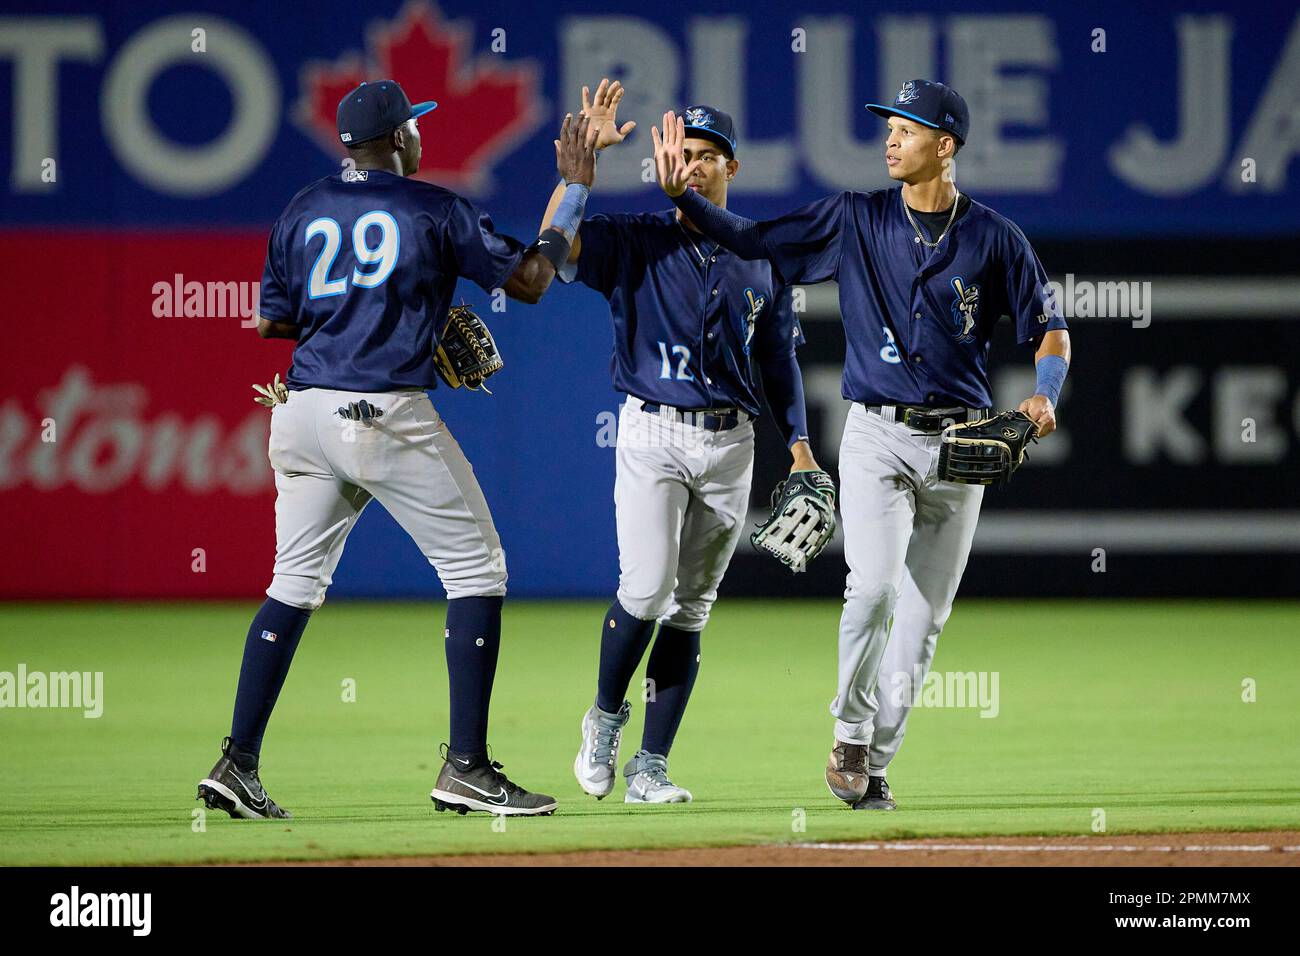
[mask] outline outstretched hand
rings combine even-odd
[[[593,97],[588,86],[582,87],[582,106],[581,115],[588,118],[597,130],[596,149],[602,149],[620,143],[630,134],[637,124],[632,120],[619,127],[616,118],[618,106],[626,92],[617,79],[611,83],[607,78],[602,78]]]
[[[663,136],[656,127],[652,127],[652,135],[656,172],[659,184],[669,197],[679,197],[686,189],[692,175],[702,164],[703,160],[696,160],[688,164],[684,157],[685,126],[684,120],[670,111],[663,115]]]
[[[557,170],[567,184],[579,183],[588,187],[593,186],[595,173],[595,144],[597,131],[587,116],[581,116],[575,121],[572,113],[566,114],[560,133],[560,138],[554,141],[557,159]]]

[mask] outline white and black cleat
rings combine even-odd
[[[256,760],[251,760],[251,769],[240,769],[241,762],[247,767],[250,762],[228,736],[222,743],[222,757],[214,766],[207,777],[199,781],[197,799],[203,800],[208,809],[225,811],[234,819],[292,819],[292,814],[277,805],[271,800],[260,782]]]
[[[471,811],[480,811],[500,815],[549,815],[554,813],[558,804],[554,797],[530,792],[510,781],[501,771],[502,765],[483,755],[462,754],[452,751],[444,744],[441,751],[445,761],[430,796],[437,811],[451,810],[463,815]]]

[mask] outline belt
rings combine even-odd
[[[983,408],[971,408],[959,406],[940,408],[931,408],[902,405],[862,405],[866,410],[880,416],[885,422],[900,423],[924,433],[937,434],[951,424],[975,421],[988,417],[991,409]]]
[[[749,414],[742,409],[733,408],[683,409],[637,399],[641,402],[641,411],[713,432],[730,430],[751,420]]]

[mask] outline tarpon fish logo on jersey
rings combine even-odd
[[[690,126],[706,128],[711,127],[714,122],[714,118],[712,114],[701,108],[696,107],[688,109],[684,114],[686,125]]]
[[[963,343],[973,341],[975,337],[972,333],[978,320],[979,300],[979,288],[978,284],[965,285],[962,276],[953,277],[951,284],[957,295],[950,306],[954,323],[954,335],[958,342]]]
[[[537,130],[544,118],[540,99],[541,73],[536,60],[507,58],[502,54],[473,54],[474,38],[479,25],[464,20],[446,21],[431,0],[410,0],[393,20],[379,20],[368,25],[366,49],[342,50],[334,60],[306,62],[300,71],[300,95],[294,111],[294,121],[333,157],[344,154],[337,131],[336,113],[339,100],[363,81],[385,75],[398,81],[415,100],[436,99],[439,107],[421,122],[434,132],[424,133],[421,167],[414,177],[480,195],[491,189],[490,169]]]
[[[910,103],[916,100],[919,96],[919,92],[914,81],[907,81],[903,85],[896,97],[895,105],[902,105]]]
[[[744,293],[749,306],[749,312],[745,318],[745,327],[744,348],[745,354],[749,353],[750,342],[754,333],[757,319],[766,304],[766,296],[756,295],[754,289],[746,288]]]

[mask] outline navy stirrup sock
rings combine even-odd
[[[503,597],[474,596],[449,600],[447,608],[445,640],[450,694],[450,750],[463,755],[485,755],[487,748],[487,729],[491,694],[500,646]]]
[[[248,758],[257,759],[265,730],[311,612],[268,598],[253,619],[246,640],[240,673],[230,736],[246,763]]]
[[[633,674],[637,669],[654,632],[656,624],[654,620],[644,621],[630,615],[616,598],[602,620],[597,705],[603,712],[616,713],[620,710]]]
[[[647,702],[642,744],[643,750],[664,756],[668,755],[683,715],[699,670],[700,632],[685,631],[666,625],[661,625],[647,667],[647,679],[652,682],[653,698]]]

